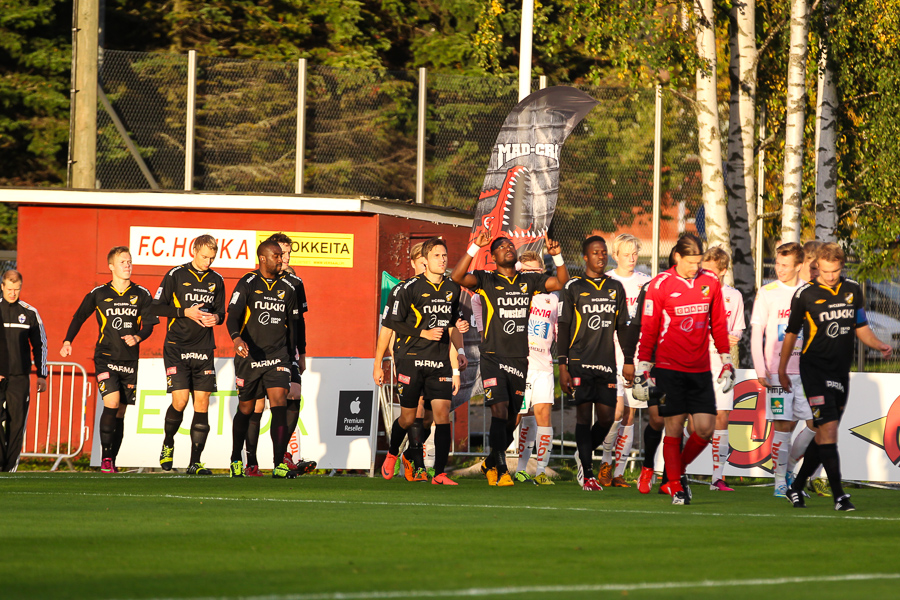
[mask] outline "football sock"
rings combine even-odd
[[[662,430],[655,430],[648,424],[645,428],[644,433],[645,457],[643,463],[643,467],[654,469],[655,467],[655,457],[657,453],[657,450],[662,440],[663,434]]]
[[[166,413],[164,421],[164,445],[169,446],[174,446],[174,437],[178,430],[183,420],[183,411],[174,410],[174,406],[170,405]]]
[[[115,424],[114,442],[112,452],[112,456],[114,463],[122,444],[124,436],[124,417],[121,418],[117,417]]]
[[[796,490],[802,490],[810,476],[821,466],[821,459],[818,445],[813,438],[808,445],[804,456],[803,461],[792,486]]]
[[[424,468],[422,445],[424,434],[424,428],[417,418],[407,429],[407,433],[409,444],[404,454],[407,460],[413,464],[416,469]]]
[[[609,429],[603,426],[599,421],[595,421],[591,427],[590,425],[590,442],[592,451],[600,447],[601,447]]]
[[[296,428],[299,421],[300,407],[301,400],[294,400],[288,399],[286,407],[287,430],[289,439]]]
[[[602,461],[605,463],[612,463],[615,450],[616,441],[619,434],[619,427],[622,421],[616,420],[606,433],[602,443],[603,445]]]
[[[537,445],[537,463],[536,474],[544,473],[549,462],[553,439],[553,427],[536,427]]]
[[[113,449],[115,441],[115,431],[117,408],[104,407],[101,415],[99,424],[102,455],[102,459],[113,458]]]
[[[711,479],[712,483],[724,478],[724,467],[727,460],[728,452],[728,430],[715,430],[711,441],[712,449],[713,469]]]
[[[532,452],[532,447],[536,438],[536,431],[537,427],[535,417],[531,416],[524,416],[521,420],[518,444],[518,460],[517,471],[525,471]]]
[[[614,475],[616,477],[623,477],[627,461],[633,447],[633,437],[634,426],[620,426],[618,427],[619,432],[615,447],[615,455],[616,465]]]
[[[680,486],[679,480],[683,473],[682,462],[681,437],[674,437],[666,435],[663,440],[663,453],[665,464],[665,470],[667,477],[667,481],[672,485],[676,485]]]
[[[399,455],[401,445],[407,434],[407,429],[403,428],[399,423],[399,418],[393,422],[391,431],[389,453],[395,456]]]
[[[273,446],[273,465],[277,466],[284,462],[284,456],[286,452],[288,440],[287,421],[287,410],[286,406],[271,406],[270,408],[272,421],[271,422],[270,434]]]
[[[815,432],[808,427],[804,427],[798,434],[793,441],[787,464],[786,473],[792,473],[795,469],[796,465],[804,454],[809,444],[815,438]]]
[[[433,422],[430,429],[426,429],[426,437],[423,444],[424,462],[426,468],[435,466],[436,460],[436,437],[435,439],[437,425]]]
[[[821,444],[818,446],[820,459],[827,475],[834,499],[836,500],[845,494],[842,484],[840,466],[840,460],[836,442],[831,444]]]
[[[433,441],[434,451],[434,468],[435,476],[444,473],[450,451],[451,443],[451,427],[449,423],[446,424],[434,424],[434,437]]]
[[[694,431],[688,439],[681,454],[681,461],[682,473],[679,475],[683,475],[688,465],[692,463],[703,451],[709,444],[709,440],[704,439],[695,432]]]
[[[592,458],[593,450],[592,434],[593,432],[592,427],[586,424],[576,424],[575,431],[576,444],[583,470],[585,480],[595,477],[592,470],[593,464]]]
[[[247,466],[258,466],[257,452],[262,414],[254,412],[250,415],[246,438],[247,462]]]
[[[492,417],[491,422],[489,436],[491,460],[489,467],[496,467],[499,475],[508,471],[505,458],[505,451],[508,446],[507,435],[507,419],[503,419],[496,417]]]
[[[190,464],[199,463],[202,452],[204,448],[210,429],[208,422],[208,413],[203,413],[195,412],[193,417],[190,434],[191,442],[191,451]]]
[[[245,414],[238,410],[233,419],[233,425],[232,429],[233,439],[233,444],[231,458],[231,462],[242,461],[241,455],[250,421],[251,414]]]
[[[776,488],[786,483],[787,464],[791,449],[791,432],[783,432],[775,431],[773,434],[772,447],[771,452],[773,461],[775,465],[775,484]]]

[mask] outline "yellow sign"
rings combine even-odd
[[[284,232],[292,241],[290,265],[294,267],[322,267],[353,268],[354,234],[302,232]],[[256,231],[257,245],[276,232],[269,231]]]

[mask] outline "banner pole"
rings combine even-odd
[[[425,147],[425,141],[427,89],[427,69],[423,67],[419,69],[418,119],[417,124],[417,150],[416,173],[416,191],[415,200],[417,204],[425,204],[424,193]]]
[[[654,277],[658,274],[660,257],[660,208],[661,186],[661,159],[662,137],[662,87],[657,83],[655,91],[655,120],[654,143],[653,190],[652,237],[652,257],[651,272]]]

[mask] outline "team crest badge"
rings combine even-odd
[[[209,286],[209,292],[211,293],[215,292],[216,286],[216,284],[214,283],[210,283]]]
[[[853,304],[854,297],[854,293],[848,293],[846,294],[845,295],[845,299],[848,304]]]
[[[26,321],[26,317],[24,314],[20,314],[19,316],[18,314],[18,320],[20,324],[24,324]]]
[[[527,283],[521,283],[520,285],[520,289],[523,294],[527,294],[528,292],[528,288]]]
[[[129,301],[131,305],[136,305],[138,298],[136,295],[132,295],[131,297],[130,295]]]
[[[611,299],[615,299],[616,297],[616,290],[612,289],[611,288],[609,296]]]
[[[446,296],[445,298],[447,302],[452,302],[453,294],[451,291],[447,291],[449,292],[446,292]]]
[[[283,300],[285,295],[285,290],[279,290],[278,289],[277,294],[279,300]]]
[[[708,285],[703,285],[701,288],[701,294],[702,292],[703,296],[707,296],[709,295],[709,291],[710,289]]]

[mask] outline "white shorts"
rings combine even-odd
[[[793,421],[800,421],[811,420],[813,416],[805,394],[799,374],[788,374],[791,383],[792,391],[788,392],[781,387],[777,375],[770,376],[768,381],[771,387],[766,390],[766,420]]]
[[[519,414],[525,414],[536,404],[553,404],[555,387],[554,377],[552,371],[528,371],[526,379],[526,387],[524,401]]]
[[[729,411],[733,410],[734,404],[734,392],[733,388],[727,393],[722,390],[724,384],[717,383],[716,379],[718,378],[718,374],[713,374],[713,387],[716,398],[716,407],[717,411]]]
[[[645,401],[641,401],[634,398],[632,388],[624,388],[625,381],[620,372],[617,376],[617,397],[624,397],[626,406],[636,409],[644,409],[648,408],[648,403]]]

